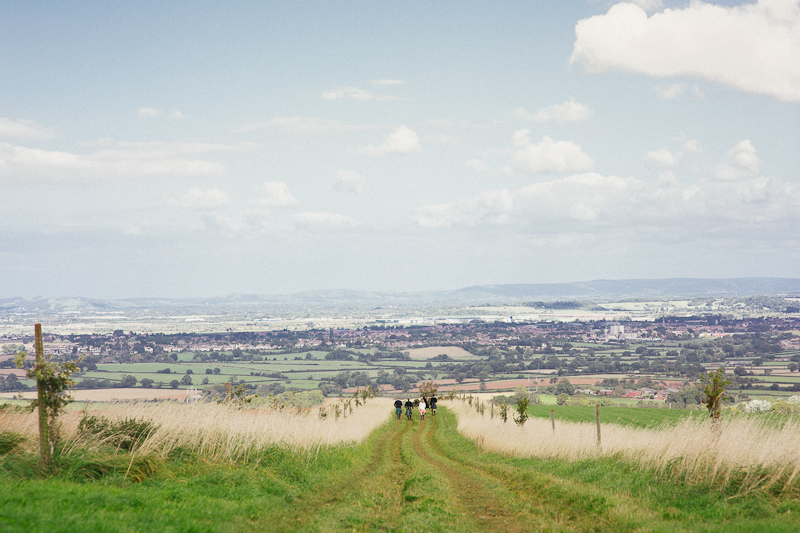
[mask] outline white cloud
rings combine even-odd
[[[733,148],[728,153],[728,157],[739,166],[753,173],[757,173],[759,169],[759,161],[754,148],[750,140],[742,140]]]
[[[275,208],[291,207],[298,203],[295,197],[290,193],[288,185],[284,182],[265,182],[259,187],[262,192],[262,196],[254,200],[255,204],[262,207]]]
[[[302,212],[291,216],[296,225],[304,229],[317,232],[346,230],[355,228],[359,226],[358,221],[350,217],[336,213],[320,212]]]
[[[576,26],[576,39],[570,62],[582,65],[586,72],[592,73],[615,70],[636,72],[656,77],[695,76],[726,85],[745,92],[769,95],[784,101],[800,101],[800,4],[795,0],[766,0],[730,7],[710,4],[695,0],[683,9],[666,9],[649,17],[640,6],[625,2],[613,5],[607,13],[579,21]]]
[[[728,161],[719,165],[714,169],[713,174],[717,179],[725,181],[739,181],[754,177],[758,172],[760,167],[760,163],[755,149],[749,140],[742,140],[727,153]]]
[[[360,194],[365,190],[365,181],[362,175],[356,171],[348,171],[340,168],[335,174],[334,189],[339,191]]]
[[[370,156],[379,157],[394,154],[407,154],[420,151],[421,147],[418,135],[412,130],[405,126],[401,126],[393,131],[381,145],[376,146],[370,145],[359,150],[359,153]]]
[[[60,181],[77,180],[104,180],[159,177],[187,177],[216,175],[225,172],[225,167],[217,162],[198,159],[199,156],[217,152],[237,151],[244,148],[221,144],[176,142],[118,142],[91,153],[83,154],[60,151],[50,151],[0,143],[0,177],[10,179],[43,179]]]
[[[702,149],[699,141],[691,139],[685,141],[683,145],[685,150],[695,154],[698,154],[702,152]]]
[[[229,200],[228,195],[224,192],[216,188],[210,189],[204,191],[197,187],[193,187],[179,198],[174,198],[170,196],[165,197],[165,202],[169,205],[186,208],[201,209],[214,209],[229,205]]]
[[[180,119],[185,118],[185,116],[181,111],[175,110],[171,110],[168,116],[172,119]]]
[[[359,101],[381,101],[398,100],[400,97],[383,95],[376,95],[358,87],[350,86],[345,86],[328,91],[324,91],[322,94],[323,99],[330,100],[349,99]],[[385,85],[392,85],[390,84],[382,84]]]
[[[369,82],[371,85],[382,86],[393,86],[400,85],[406,83],[402,80],[390,79],[376,79]]]
[[[471,199],[449,204],[429,205],[417,210],[414,220],[418,226],[430,229],[496,227],[539,235],[556,235],[566,233],[583,233],[604,234],[609,231],[624,231],[630,234],[659,232],[666,238],[674,239],[680,233],[692,234],[702,227],[704,231],[734,235],[743,228],[762,228],[771,224],[789,225],[800,223],[800,184],[790,183],[771,178],[756,177],[735,181],[720,181],[709,176],[694,183],[682,183],[669,173],[654,183],[636,179],[585,173],[533,184],[511,191],[505,189],[483,192]]]
[[[0,137],[22,138],[45,139],[53,137],[54,133],[49,129],[33,121],[20,119],[15,120],[8,118],[0,117]]]
[[[579,172],[590,170],[593,165],[592,159],[581,150],[579,146],[569,141],[553,141],[549,136],[544,136],[539,144],[533,144],[528,137],[529,129],[515,131],[512,139],[513,149],[513,162],[515,170],[532,174],[545,173]]]
[[[161,115],[162,111],[156,108],[152,108],[142,107],[137,110],[137,115],[144,117],[157,117]]]
[[[413,219],[421,227],[432,229],[459,226],[471,227],[483,224],[492,225],[503,225],[509,221],[509,217],[513,210],[513,196],[508,190],[483,191],[473,199],[456,204],[432,205],[419,208]]]
[[[531,120],[537,122],[573,122],[586,120],[592,116],[591,110],[586,106],[571,99],[561,104],[557,104],[539,109],[535,114],[531,115],[523,108],[516,109],[513,114],[517,117],[526,120]]]
[[[667,85],[659,85],[654,88],[659,98],[666,100],[676,99],[684,93],[685,88],[685,84],[671,84]]]
[[[680,153],[674,153],[665,148],[661,149],[649,152],[645,156],[645,160],[653,162],[659,166],[666,168],[676,167],[681,157]]]

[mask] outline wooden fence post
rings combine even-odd
[[[50,448],[47,406],[45,385],[37,374],[36,378],[37,388],[37,402],[39,418],[39,449],[40,453],[39,464],[40,469],[45,470],[50,464]],[[35,350],[36,368],[39,369],[44,362],[44,353],[42,331],[40,322],[34,325],[35,331]]]
[[[231,386],[230,382],[226,382],[226,401],[230,401],[231,399]]]
[[[601,442],[601,436],[600,415],[600,404],[596,405],[596,413],[597,435],[597,445],[600,446]]]
[[[551,419],[552,429],[554,433],[555,431],[555,424],[554,411],[555,410],[551,409]]]

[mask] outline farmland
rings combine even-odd
[[[153,390],[152,398],[173,397],[198,389],[207,396],[218,395],[227,382],[266,395],[319,389],[325,396],[350,395],[358,387],[370,386],[385,393],[411,393],[424,381],[436,382],[442,391],[509,391],[521,385],[537,393],[554,395],[558,381],[567,380],[573,387],[567,393],[602,394],[616,398],[621,406],[651,401],[682,408],[701,374],[724,365],[733,384],[729,395],[734,402],[756,399],[782,400],[800,391],[800,336],[800,320],[792,315],[735,319],[714,314],[706,315],[662,317],[661,321],[581,322],[470,321],[459,325],[445,322],[417,326],[383,325],[350,329],[266,330],[225,331],[214,333],[147,333],[118,330],[104,334],[45,334],[45,348],[56,361],[82,356],[81,371],[76,377],[78,390],[115,389],[114,397],[147,398],[139,389]],[[34,383],[25,379],[23,370],[12,368],[10,357],[19,349],[31,350],[30,335],[6,335],[0,341],[5,355],[0,357],[0,393],[7,398],[29,395]],[[619,305],[629,311],[637,305]],[[92,396],[80,393],[76,399]]]

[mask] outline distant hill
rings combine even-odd
[[[670,299],[719,297],[772,296],[800,296],[800,278],[739,278],[723,279],[671,278],[665,279],[610,280],[563,283],[484,285],[445,291],[407,292],[384,292],[345,290],[329,290],[307,291],[281,295],[236,294],[205,298],[139,298],[106,300],[76,297],[0,298],[0,314],[44,314],[144,312],[174,312],[178,311],[205,312],[239,311],[282,308],[372,308],[384,306],[404,306],[466,304],[493,304],[538,301],[574,300],[600,302],[639,298]]]

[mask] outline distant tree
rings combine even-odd
[[[131,375],[126,375],[122,377],[121,382],[121,387],[126,388],[130,388],[135,386],[137,382],[137,378]]]
[[[213,374],[215,375],[219,375],[221,372],[220,368],[216,367],[213,370]]]
[[[214,371],[210,368],[206,368],[205,370],[205,374],[214,374]]]
[[[566,394],[571,395],[574,393],[575,387],[570,383],[568,379],[562,377],[557,383],[555,389],[555,393],[557,396],[561,394]]]
[[[142,388],[150,388],[152,387],[154,382],[152,379],[148,378],[142,378],[140,382]]]
[[[171,389],[176,389],[179,387],[180,383],[178,380],[172,380],[169,384]]]
[[[798,364],[794,362],[787,364],[787,367],[790,372],[794,372],[798,370]]]
[[[207,385],[209,383],[209,379],[208,377],[204,377],[202,381],[203,386],[204,385]]]
[[[191,375],[187,374],[186,375],[185,374],[179,382],[183,385],[192,385],[193,383]]]

